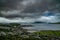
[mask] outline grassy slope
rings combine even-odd
[[[42,35],[49,35],[60,36],[60,30],[52,31],[54,30],[43,30],[45,31],[36,32],[33,34]]]

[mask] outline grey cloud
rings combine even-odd
[[[4,17],[5,16],[12,16],[10,17],[15,16],[19,16],[20,18],[21,15],[24,16],[30,16],[26,14],[28,13],[32,14],[37,15],[43,14],[41,13],[47,10],[57,12],[59,8],[60,7],[56,4],[56,2],[52,0],[6,0],[5,5],[6,8],[5,9],[7,8],[12,10],[9,10],[9,12],[5,10],[4,11],[6,12],[2,13]],[[57,8],[56,5],[57,5],[58,6]],[[12,11],[15,10],[17,11]],[[18,10],[19,10],[19,11],[18,12]],[[24,15],[23,14],[24,12]]]

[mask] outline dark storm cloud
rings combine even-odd
[[[34,13],[43,12],[47,10],[51,11],[55,11],[57,9],[56,4],[56,2],[52,0],[37,0],[39,1],[35,0],[37,1],[33,4],[29,6],[25,6],[27,7],[24,9],[25,10],[21,12],[28,13]]]
[[[58,11],[59,7],[60,6],[55,6],[57,5],[55,1],[51,0],[5,0],[7,1],[3,0],[6,1],[1,4],[4,4],[4,8],[7,9],[14,9],[10,11],[5,11],[1,13],[5,16],[9,16],[7,17],[11,16],[11,17],[15,16],[19,16],[20,18],[21,14],[23,17],[25,15],[26,17],[27,14],[30,15],[33,13],[35,15],[40,14],[38,15],[43,14],[41,13],[48,10],[51,11],[56,11],[54,12]],[[18,9],[20,10],[17,10]],[[15,10],[15,11],[14,12],[14,10]],[[28,14],[29,13],[31,14]]]
[[[17,6],[19,2],[24,1],[22,0],[0,0],[0,7],[9,8],[13,9],[17,7],[15,6]]]
[[[50,0],[0,0],[1,2],[0,3],[1,5],[0,6],[3,6],[4,8],[13,9],[24,9],[23,13],[24,12],[30,12],[28,11],[33,12],[37,12],[35,11],[39,12],[37,11],[43,11],[48,10],[48,5],[50,9],[51,6],[52,9],[49,10],[53,10],[53,8],[52,7],[55,6],[55,3]],[[54,8],[55,8],[56,7],[54,7]]]

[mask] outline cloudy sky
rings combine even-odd
[[[7,18],[15,18],[18,17],[19,19],[21,16],[23,19],[24,17],[32,17],[32,18],[36,18],[37,17],[38,19],[42,19],[42,20],[45,19],[46,20],[46,19],[51,21],[51,18],[53,20],[53,18],[54,18],[55,21],[57,20],[55,18],[57,17],[56,15],[60,14],[59,12],[60,8],[59,8],[59,4],[56,3],[56,1],[53,0],[0,0],[0,11],[1,11],[1,15],[0,16],[4,18],[2,18],[2,21],[3,19],[5,20],[5,19],[11,21],[10,19],[7,19]],[[48,14],[49,11],[52,12],[53,14],[55,14],[55,16],[48,16],[48,17],[46,17],[44,16],[42,17],[42,14],[45,14],[46,11],[48,11],[46,14]],[[19,20],[16,20],[14,22],[16,22],[19,21],[20,19]],[[31,19],[35,21],[34,19]],[[29,19],[26,19],[29,20]],[[52,18],[52,17],[54,17]],[[24,19],[25,20],[25,19]],[[13,21],[13,20],[12,20]],[[25,22],[26,22],[26,21]]]
[[[57,12],[58,10],[57,9],[59,9],[56,6],[57,5],[55,1],[52,0],[0,0],[1,2],[0,2],[0,5],[2,7],[2,9],[4,9],[4,11],[2,13],[5,16],[9,16],[10,15],[11,16],[12,14],[15,14],[13,16],[15,15],[16,16],[18,15],[18,16],[22,16],[20,14],[22,14],[23,16],[26,14],[27,15],[28,12],[28,17],[29,15],[34,14],[34,15],[40,15],[41,14],[41,12],[47,11],[45,10],[54,11]],[[29,14],[30,12],[31,14]],[[3,6],[3,7],[2,7]],[[8,10],[9,10],[9,11]],[[23,15],[24,14],[24,15]]]

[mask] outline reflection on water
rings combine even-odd
[[[30,24],[31,25],[33,25],[33,27],[24,27],[24,29],[33,30],[60,30],[60,24],[43,24],[39,23],[41,24]],[[29,25],[29,24],[25,24],[25,25]]]

